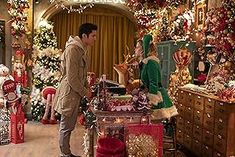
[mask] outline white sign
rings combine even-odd
[[[125,0],[77,0],[75,1],[86,3],[113,3],[118,4],[116,3],[124,4],[125,2]]]

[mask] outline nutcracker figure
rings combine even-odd
[[[27,77],[27,73],[24,61],[24,52],[19,50],[17,50],[15,56],[13,66],[13,76],[15,81],[18,86],[26,88],[28,83]]]

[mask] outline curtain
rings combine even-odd
[[[96,43],[89,51],[88,55],[90,60],[89,71],[95,72],[97,77],[99,77],[103,74],[106,74],[107,78],[108,79],[117,81],[117,73],[113,69],[113,65],[119,63],[123,62],[124,56],[128,54],[128,52],[131,54],[133,53],[134,45],[134,40],[136,28],[135,24],[126,17],[110,9],[104,8],[98,6],[90,9],[86,10],[82,14],[76,13],[67,13],[67,11],[62,11],[53,16],[50,21],[54,22],[54,31],[57,37],[58,43],[58,47],[63,50],[67,40],[70,35],[76,35],[78,32],[80,24],[87,22],[96,24],[98,26]],[[129,47],[130,51],[128,51]]]

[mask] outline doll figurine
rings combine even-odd
[[[44,88],[43,88],[42,92],[42,96],[44,101],[45,107],[46,105],[45,109],[45,112],[42,119],[41,118],[41,123],[44,124],[57,124],[57,122],[55,118],[55,112],[52,105],[54,103],[52,103],[54,96],[56,92],[56,88],[52,86],[48,86]],[[51,109],[51,113],[50,110],[50,108]],[[50,115],[49,114],[50,111]],[[50,118],[48,117],[50,116]]]

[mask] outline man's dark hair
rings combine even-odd
[[[81,39],[82,38],[82,34],[86,34],[88,37],[90,33],[94,30],[96,31],[97,29],[97,25],[90,23],[85,23],[80,26],[78,35]]]

